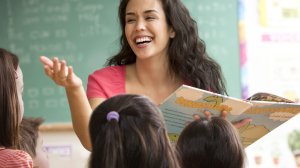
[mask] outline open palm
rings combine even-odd
[[[73,68],[71,66],[67,66],[67,65],[66,61],[63,60],[59,61],[59,59],[55,57],[52,60],[44,56],[42,56],[41,55],[40,60],[44,66],[44,70],[46,75],[54,81],[57,85],[62,86],[66,88],[78,88],[82,86],[82,80],[73,72]]]

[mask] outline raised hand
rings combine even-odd
[[[40,59],[41,63],[44,64],[44,70],[46,75],[54,81],[57,85],[65,87],[67,89],[74,89],[78,88],[82,86],[82,80],[73,72],[73,68],[71,66],[67,66],[67,64],[65,60],[58,61],[60,60],[56,57],[55,57],[51,60],[48,58],[44,56],[41,56]]]
[[[59,59],[55,57],[52,60],[44,56],[40,56],[40,60],[44,67],[45,74],[54,81],[57,85],[65,87],[67,99],[68,99],[72,120],[74,130],[83,145],[86,149],[91,150],[91,143],[89,133],[88,125],[90,116],[92,112],[92,109],[86,96],[85,91],[82,85],[82,80],[74,74],[72,66],[68,67],[66,61],[63,60],[59,61]]]

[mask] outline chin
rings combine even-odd
[[[143,53],[144,54],[136,54],[136,58],[140,60],[146,60],[152,58],[152,55],[151,54],[147,54]]]

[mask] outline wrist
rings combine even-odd
[[[84,91],[84,89],[82,85],[81,83],[81,85],[69,87],[65,87],[66,92],[70,94],[74,94]]]

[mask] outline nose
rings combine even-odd
[[[146,29],[145,24],[143,20],[139,19],[136,24],[136,31],[144,31]]]

